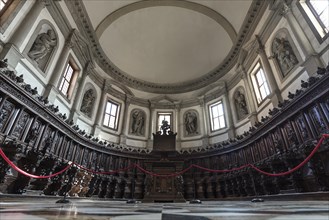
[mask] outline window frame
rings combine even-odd
[[[252,70],[250,75],[252,84],[253,84],[254,93],[258,106],[260,106],[266,99],[271,93],[271,89],[269,85],[268,79],[265,71],[263,67],[262,66],[260,61],[257,61]],[[266,85],[267,85],[268,93],[265,97],[262,97],[261,86],[265,84],[260,85],[257,75],[260,71],[261,70],[264,76]],[[257,99],[260,98],[261,100]],[[266,92],[266,87],[265,90]]]
[[[121,104],[117,102],[110,98],[108,98],[105,105],[104,110],[102,124],[103,126],[112,130],[113,130],[117,131],[119,126],[119,121],[121,109]],[[117,107],[116,111],[116,115],[112,115],[107,113],[107,107],[109,103],[112,105],[115,105]],[[109,127],[111,116],[114,117],[114,127]],[[105,119],[106,115],[110,115],[109,119],[107,124],[105,124]],[[110,111],[110,114],[112,111],[112,107],[111,105]]]
[[[302,14],[308,25],[317,39],[319,43],[321,43],[325,41],[329,36],[329,27],[327,33],[326,31],[327,27],[325,27],[323,23],[318,14],[311,3],[310,4],[310,0],[299,0],[297,4],[297,6]],[[323,36],[321,36],[321,31],[323,32]]]
[[[170,116],[170,121],[169,119],[168,123],[170,126],[169,132],[170,131],[172,131],[173,121],[173,112],[169,111],[161,111],[157,112],[157,114],[156,129],[157,129],[156,132],[161,131],[162,121],[160,123],[160,119],[159,119],[161,115],[166,115]]]
[[[71,100],[76,83],[80,70],[77,65],[75,61],[71,58],[70,57],[65,65],[65,69],[64,67],[63,72],[59,81],[58,88],[60,94],[68,100]],[[69,85],[67,89],[66,94],[62,91],[63,88],[62,85],[64,83],[63,80],[65,80],[66,73],[69,66],[72,68],[72,75],[70,79]]]
[[[223,100],[222,99],[218,101],[209,105],[208,108],[209,111],[210,127],[211,132],[214,132],[227,128],[226,116],[225,112],[225,108]],[[218,106],[220,105],[222,106],[222,110],[223,114],[222,115],[218,115],[218,117],[215,117],[212,110],[214,106],[215,107]],[[214,126],[214,120],[217,119],[218,118],[219,129],[218,127],[217,130]],[[223,118],[224,126],[220,126],[221,124],[219,118],[221,117]]]
[[[13,2],[15,0],[7,0],[7,2],[4,2],[2,1],[4,0],[0,0],[0,2],[3,2],[4,4],[4,6],[1,10],[0,8],[0,17],[3,15]]]

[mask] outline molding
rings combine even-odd
[[[218,80],[230,70],[235,64],[237,60],[239,52],[241,49],[244,42],[248,39],[255,29],[262,15],[266,9],[269,1],[258,0],[254,0],[247,14],[247,16],[241,28],[234,46],[233,46],[228,55],[220,65],[214,70],[197,79],[182,83],[166,84],[160,84],[143,81],[128,75],[114,66],[105,54],[100,45],[97,37],[82,1],[83,0],[65,0],[67,6],[73,15],[76,23],[79,28],[82,35],[89,40],[96,61],[101,68],[114,79],[126,85],[136,89],[154,93],[171,94],[181,93],[195,90],[206,86]]]

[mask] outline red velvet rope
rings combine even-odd
[[[146,174],[158,177],[173,177],[178,176],[183,174],[189,170],[193,167],[209,172],[218,173],[224,173],[228,172],[237,171],[249,167],[261,173],[262,174],[274,177],[286,175],[290,174],[301,168],[303,166],[308,162],[320,147],[324,140],[329,137],[329,134],[323,134],[316,146],[308,156],[299,164],[295,167],[287,171],[279,173],[272,173],[266,172],[258,168],[252,164],[248,164],[235,168],[222,170],[218,170],[206,168],[198,165],[193,164],[183,170],[179,172],[168,174],[158,174],[147,170],[143,168],[138,164],[132,164],[125,168],[120,169],[112,171],[95,171],[84,167],[80,165],[75,163],[71,163],[66,167],[62,170],[56,173],[46,176],[37,176],[26,172],[17,167],[14,163],[9,160],[9,159],[4,153],[0,147],[0,154],[7,163],[14,169],[20,173],[29,177],[41,179],[54,177],[64,172],[72,166],[73,164],[82,169],[95,174],[112,174],[128,170],[136,167],[138,169]]]
[[[0,147],[0,154],[5,161],[14,169],[18,172],[26,176],[31,178],[42,179],[51,178],[60,174],[64,172],[68,169],[73,165],[73,163],[69,163],[69,165],[67,166],[62,170],[56,173],[50,174],[52,175],[43,176],[39,176],[28,173],[22,170],[18,167],[11,161],[10,160],[4,153]]]

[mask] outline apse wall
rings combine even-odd
[[[171,127],[177,134],[176,150],[204,147],[232,139],[250,129],[258,121],[267,116],[270,110],[288,97],[289,93],[300,89],[300,81],[305,80],[316,71],[317,66],[326,66],[329,58],[328,38],[318,39],[314,33],[307,18],[300,5],[300,1],[293,1],[291,5],[286,5],[283,1],[267,2],[264,14],[260,15],[255,29],[243,43],[239,58],[229,72],[222,78],[207,87],[191,92],[180,94],[157,94],[134,90],[112,79],[103,71],[95,60],[88,41],[71,18],[64,2],[52,1],[21,1],[11,9],[14,16],[6,17],[5,24],[0,31],[0,59],[8,59],[9,67],[19,73],[24,74],[25,82],[32,85],[51,103],[58,107],[59,111],[82,130],[101,140],[112,142],[123,146],[153,149],[153,138],[152,133],[158,132],[158,117],[160,113],[168,113],[172,116]],[[51,29],[55,34],[47,54],[37,60],[32,56],[33,48],[41,34],[45,34]],[[259,102],[255,90],[255,77],[257,64],[264,70],[270,93]],[[104,125],[104,117],[108,100],[112,101],[118,105],[120,112],[117,117],[115,129]],[[284,50],[290,52],[294,59],[288,63],[289,67],[282,66],[276,56],[277,50],[274,43],[279,39],[290,47]],[[221,102],[224,112],[224,118],[225,126],[218,129],[212,129],[212,106]],[[63,77],[67,64],[71,64],[76,75],[66,94],[61,91]],[[142,129],[138,130],[134,121],[138,113],[143,119]],[[245,106],[241,106],[238,95],[242,93]],[[187,126],[189,120],[195,120],[193,129]],[[89,100],[85,99],[87,90],[93,95]],[[83,105],[91,105],[86,111]],[[143,93],[143,97],[151,98],[140,98],[139,94]],[[246,18],[245,25],[249,24]]]

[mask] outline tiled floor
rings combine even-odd
[[[124,201],[110,201],[79,199],[68,199],[72,202],[68,204],[62,204],[54,203],[60,198],[50,198],[0,197],[0,220],[41,220],[48,219],[52,220],[57,219],[98,220],[122,220],[126,219],[139,220],[155,220],[159,219],[168,220],[264,220],[329,220],[329,201],[267,201],[255,203],[248,201],[228,201],[204,202],[201,204],[177,203],[146,203],[128,204]]]

